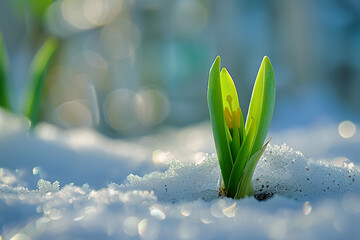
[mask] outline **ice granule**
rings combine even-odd
[[[89,192],[90,191],[90,187],[89,184],[86,183],[82,185],[82,190],[86,191],[84,192]]]
[[[51,192],[58,192],[60,188],[60,185],[58,181],[56,181],[53,183],[50,182],[42,179],[40,179],[37,184],[38,190],[41,193],[45,194]]]

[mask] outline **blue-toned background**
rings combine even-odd
[[[11,98],[13,107],[21,111],[19,103],[27,83],[27,70],[34,54],[48,36],[55,36],[61,40],[60,49],[50,70],[43,99],[41,120],[63,127],[90,126],[109,136],[136,136],[149,133],[163,126],[182,126],[209,120],[206,99],[208,71],[216,55],[222,56],[222,65],[228,69],[236,84],[242,109],[246,113],[254,80],[263,56],[268,55],[272,61],[277,83],[277,101],[271,131],[278,131],[300,127],[342,122],[346,120],[358,123],[360,114],[360,2],[355,0],[291,1],[258,1],[152,0],[56,0],[2,0],[0,4],[0,29],[3,33],[11,64]]]

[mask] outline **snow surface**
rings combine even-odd
[[[210,127],[208,123],[177,130],[165,129],[156,134],[129,141],[111,140],[89,129],[61,130],[45,123],[41,124],[32,132],[28,132],[29,123],[26,119],[0,111],[0,239],[26,240],[33,239],[257,239],[356,239],[359,234],[360,209],[359,166],[347,158],[341,158],[316,160],[305,157],[302,153],[284,145],[269,145],[254,172],[253,183],[256,195],[275,196],[260,202],[254,198],[239,200],[218,197],[218,180],[220,173],[217,160],[214,149]],[[340,141],[335,133],[327,142],[327,146]],[[329,126],[329,134],[333,134],[333,126]],[[359,141],[356,134],[352,142]],[[308,141],[317,141],[315,137]],[[315,130],[308,133],[319,133]]]

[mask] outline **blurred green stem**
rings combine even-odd
[[[10,110],[9,98],[8,93],[9,91],[7,85],[8,62],[7,52],[6,51],[5,44],[4,44],[2,35],[0,32],[0,107],[1,107],[7,110]]]
[[[53,38],[48,38],[44,43],[37,53],[32,62],[30,68],[30,83],[27,89],[27,93],[24,104],[24,115],[30,119],[32,126],[36,125],[40,110],[40,105],[45,82],[46,74],[50,64],[50,62],[56,51],[59,45],[57,40]]]

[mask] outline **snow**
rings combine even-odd
[[[310,159],[298,151],[284,144],[268,146],[255,171],[253,181],[255,194],[273,196],[265,201],[259,201],[254,198],[239,200],[218,197],[218,180],[220,172],[212,140],[210,125],[206,123],[181,129],[165,129],[156,134],[127,141],[109,139],[89,129],[62,130],[43,122],[30,133],[28,120],[0,111],[0,239],[170,239],[334,239],[355,239],[359,235],[360,207],[359,168],[355,160],[351,162],[348,157],[326,159],[328,151],[316,159]],[[333,125],[328,125],[327,146],[341,145],[354,156],[357,149],[352,150],[339,138]],[[295,143],[294,138],[301,138],[300,129],[297,134],[273,134],[274,140],[287,136],[286,142]],[[315,135],[327,127],[309,130],[308,141],[316,141]],[[347,140],[354,144],[359,140],[356,134],[353,139]],[[311,151],[310,147],[299,146],[307,151]],[[336,153],[342,153],[339,147]]]

